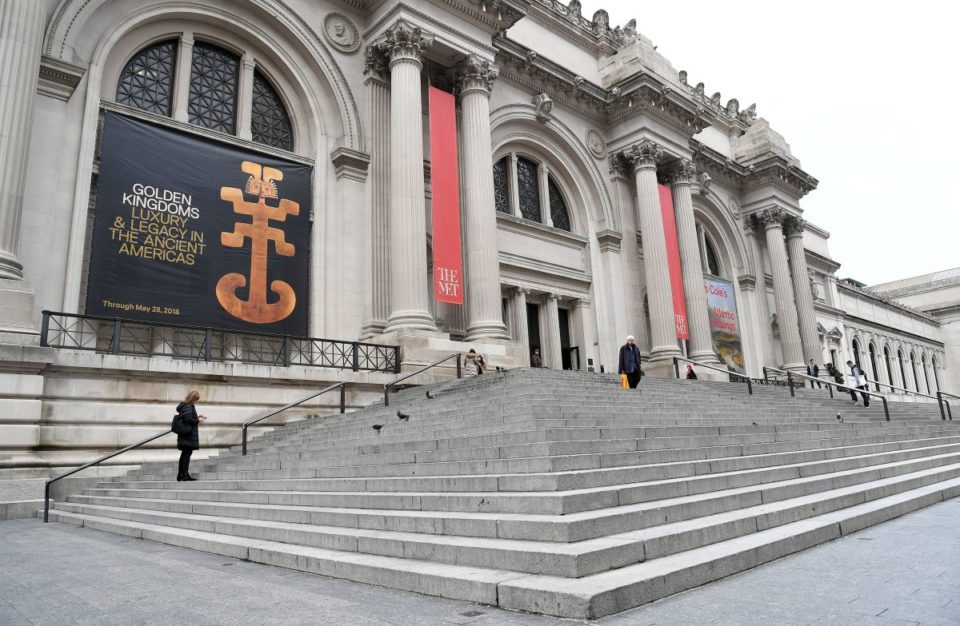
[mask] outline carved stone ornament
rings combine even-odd
[[[598,35],[605,33],[609,30],[609,15],[606,11],[601,9],[594,13],[592,19],[592,26],[594,33]]]
[[[478,55],[470,54],[459,68],[460,94],[475,90],[479,90],[489,94],[495,81],[499,75],[499,67]]]
[[[553,118],[551,113],[553,105],[552,99],[545,93],[540,93],[533,97],[533,103],[538,121],[545,123]]]
[[[800,218],[793,218],[784,222],[784,232],[786,237],[798,237],[802,236],[805,228],[805,221]]]
[[[388,61],[383,52],[373,45],[367,45],[364,54],[365,65],[364,74],[370,76],[385,78],[389,76],[389,70]]]
[[[622,154],[625,161],[635,170],[645,167],[655,167],[657,162],[663,156],[663,150],[659,145],[652,141],[648,140],[644,140],[624,150]]]
[[[334,12],[328,14],[325,18],[323,24],[323,30],[326,40],[336,49],[345,53],[351,53],[355,52],[359,49],[361,41],[359,32],[357,28],[349,18],[342,14]]]
[[[673,169],[669,172],[669,179],[672,184],[691,184],[695,179],[697,172],[696,167],[691,160],[681,159]]]
[[[737,198],[732,195],[728,197],[728,206],[730,210],[735,218],[739,219],[741,214],[741,206]]]
[[[594,157],[598,159],[604,159],[607,153],[606,146],[603,138],[600,133],[595,130],[591,129],[587,131],[586,138],[586,143],[589,150]]]
[[[786,218],[786,213],[783,209],[777,208],[768,208],[756,214],[757,221],[766,229],[777,228],[781,228],[785,218]]]
[[[386,30],[385,34],[376,44],[379,49],[390,58],[391,63],[404,59],[422,63],[422,56],[425,50],[432,46],[434,42],[434,34],[423,32],[420,27],[401,20]]]

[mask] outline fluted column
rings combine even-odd
[[[508,339],[507,330],[502,321],[499,257],[493,175],[489,102],[490,92],[499,71],[496,65],[476,55],[469,55],[461,68],[460,75],[462,153],[463,167],[465,244],[467,324],[466,341],[473,341],[486,338]]]
[[[426,222],[424,186],[421,75],[423,51],[433,44],[433,36],[402,20],[388,30],[377,46],[389,59],[391,82],[390,166],[390,257],[391,305],[386,332],[404,329],[436,330],[434,319],[430,313],[426,255]]]
[[[757,283],[757,301],[760,320],[760,332],[762,361],[758,366],[774,365],[772,356],[774,353],[772,343],[771,320],[769,308],[766,274],[760,239],[764,237],[764,229],[757,221],[747,217],[746,222],[746,232],[754,262],[754,267]]]
[[[172,115],[175,120],[188,123],[189,113],[189,96],[192,67],[192,57],[195,40],[192,32],[183,32],[180,37],[176,63],[177,65],[175,74],[174,97]]]
[[[553,226],[549,198],[549,188],[548,184],[549,178],[549,167],[544,163],[540,163],[538,167],[539,189],[539,197],[541,213],[541,222],[549,226]]]
[[[33,0],[0,0],[0,92],[0,279],[22,279],[23,267],[18,257],[24,185],[34,98],[37,85],[45,16],[44,3]]]
[[[510,204],[511,214],[517,217],[523,217],[520,209],[519,194],[518,171],[518,155],[512,151],[509,155],[508,165]]]
[[[544,301],[544,323],[541,328],[541,339],[544,345],[541,355],[546,366],[552,369],[562,369],[561,343],[559,321],[559,311],[558,302],[560,297],[556,294],[548,294]]]
[[[252,119],[253,87],[256,62],[249,53],[245,53],[242,58],[238,89],[239,94],[237,104],[237,136],[243,139],[252,140]]]
[[[391,112],[389,70],[386,60],[376,48],[368,46],[365,53],[365,68],[368,103],[367,123],[370,155],[369,178],[369,196],[370,228],[367,240],[367,273],[368,280],[365,297],[364,318],[361,336],[366,338],[383,333],[390,310],[389,244],[390,204],[390,134],[391,130],[390,117]]]
[[[691,190],[691,184],[696,173],[696,169],[692,162],[683,159],[670,174],[670,178],[675,214],[689,334],[689,354],[691,359],[713,364],[720,363],[713,348],[707,303],[704,291],[704,282],[701,257],[693,209]]]
[[[636,181],[639,223],[643,240],[643,253],[651,326],[651,361],[668,360],[681,355],[676,338],[676,331],[666,245],[657,184],[657,161],[662,155],[662,148],[652,141],[644,140],[621,153],[633,170]]]
[[[529,343],[529,328],[527,314],[527,301],[526,297],[530,291],[521,287],[513,287],[511,294],[511,307],[513,322],[513,339],[519,343],[523,348],[525,356],[522,362],[525,366],[530,364],[531,349]]]
[[[762,211],[758,216],[765,229],[766,241],[770,258],[781,343],[784,361],[783,365],[785,369],[800,371],[805,369],[797,315],[782,227],[786,214],[782,209],[773,208]]]
[[[821,359],[820,343],[817,328],[813,296],[809,282],[807,266],[803,244],[804,220],[797,218],[786,221],[784,226],[798,318],[798,322],[805,362],[812,358],[819,363]]]

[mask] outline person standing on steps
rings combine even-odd
[[[177,481],[192,481],[197,480],[189,475],[189,463],[193,451],[199,449],[199,438],[198,425],[207,419],[206,416],[198,415],[194,404],[201,398],[197,391],[190,391],[183,402],[179,403],[176,409],[182,422],[191,428],[184,434],[178,434],[177,447],[181,452],[178,468]]]
[[[641,379],[643,372],[641,368],[641,356],[639,350],[635,344],[635,338],[628,334],[625,345],[621,346],[619,353],[619,374],[627,374],[630,389],[636,388]]]
[[[542,368],[544,367],[542,359],[539,348],[534,348],[531,355],[531,367],[536,368]]]
[[[814,359],[810,359],[806,369],[807,369],[807,375],[815,378],[819,378],[819,366],[815,363]],[[810,381],[811,388],[817,387],[822,389],[822,385],[819,380],[815,381]]]
[[[847,364],[850,369],[851,374],[849,383],[852,400],[854,404],[858,403],[855,389],[860,389],[864,407],[869,407],[869,395],[864,391],[868,390],[867,379],[865,374],[859,365],[853,363],[853,361],[848,360]]]
[[[698,377],[694,369],[692,364],[687,364],[687,370],[685,378],[689,380],[698,380]]]
[[[466,357],[463,369],[463,377],[472,377],[482,374],[486,366],[485,360],[483,359],[482,355],[478,355],[475,350],[471,348],[466,356]]]

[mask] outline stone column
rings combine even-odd
[[[176,121],[188,122],[189,114],[189,100],[190,82],[192,71],[192,59],[194,40],[192,32],[183,32],[180,38],[177,55],[172,116]]]
[[[644,263],[651,322],[651,345],[650,358],[651,362],[671,360],[675,356],[682,356],[677,343],[666,247],[657,183],[657,161],[662,155],[662,148],[652,141],[644,140],[624,151],[622,155],[633,169],[636,182],[640,228],[643,240]]]
[[[369,190],[370,230],[368,234],[367,274],[368,280],[361,337],[366,338],[383,333],[390,310],[389,243],[390,215],[390,135],[391,131],[390,116],[391,109],[389,75],[389,69],[383,55],[371,45],[365,51],[365,68],[368,103],[367,123],[370,155]]]
[[[559,295],[550,293],[544,300],[544,322],[541,326],[541,339],[544,345],[541,354],[545,365],[550,368],[558,370],[562,369],[561,341],[559,323],[559,309],[558,305]]]
[[[523,217],[520,209],[518,175],[518,155],[514,152],[510,152],[508,162],[508,167],[510,202],[510,206],[511,214],[517,217]]]
[[[507,330],[502,320],[499,257],[493,176],[489,101],[492,85],[499,72],[497,66],[477,55],[469,55],[461,68],[460,79],[463,178],[466,276],[469,281],[465,286],[468,319],[466,333],[466,341],[486,339],[508,339]]]
[[[527,297],[529,290],[522,287],[515,287],[512,289],[510,305],[512,311],[513,323],[513,339],[521,345],[524,351],[525,356],[522,362],[525,366],[529,365],[531,349],[529,343],[529,330],[527,314]]]
[[[23,279],[23,266],[18,258],[23,196],[33,108],[38,79],[45,15],[44,3],[33,0],[0,0],[0,92],[0,279]]]
[[[548,185],[549,177],[549,167],[544,163],[540,163],[538,169],[538,177],[539,195],[541,214],[540,218],[542,223],[549,226],[553,226],[549,200],[549,189]]]
[[[252,108],[254,73],[256,65],[254,60],[250,54],[245,53],[242,58],[238,89],[237,114],[237,136],[242,139],[252,140]]]
[[[390,58],[391,91],[390,165],[390,254],[391,310],[386,330],[437,330],[430,311],[426,255],[426,222],[423,162],[423,145],[421,75],[423,51],[432,45],[434,35],[422,32],[419,27],[400,21],[389,29],[376,46]]]
[[[782,227],[786,213],[782,209],[773,208],[762,211],[757,217],[764,226],[768,251],[770,258],[781,343],[785,369],[804,372],[805,368],[802,347],[798,325],[797,310],[794,303],[794,297]]]
[[[694,215],[691,191],[691,184],[696,174],[696,169],[692,162],[683,159],[670,174],[670,178],[676,221],[676,226],[681,264],[689,337],[689,355],[691,359],[711,364],[719,364],[719,360],[713,349],[708,310],[704,289],[704,281],[701,256]]]
[[[785,222],[784,227],[791,271],[803,354],[805,363],[812,358],[819,362],[821,355],[820,343],[817,328],[813,296],[808,276],[808,271],[803,244],[804,220],[795,218]]]

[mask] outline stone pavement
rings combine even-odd
[[[168,624],[249,624],[438,625],[457,624],[534,626],[574,622],[521,614],[470,604],[317,576],[60,524],[43,525],[37,519],[0,522],[0,625]],[[762,624],[767,625],[960,625],[960,499],[954,499],[718,582],[595,622],[604,625]]]

